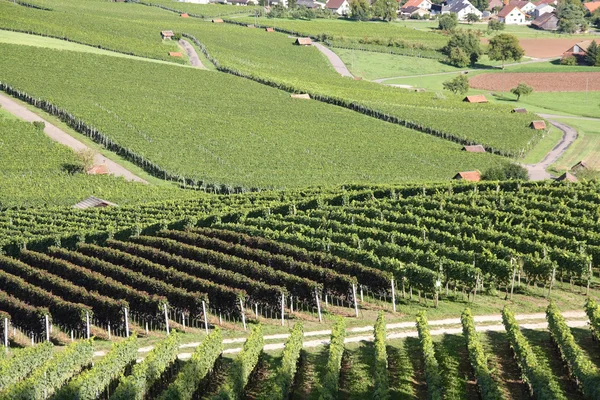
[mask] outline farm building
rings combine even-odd
[[[579,162],[572,166],[571,168],[571,172],[575,174],[580,171],[589,169],[588,165],[582,161],[579,161]]]
[[[209,0],[178,0],[185,3],[202,4],[209,4]]]
[[[596,0],[597,1],[588,2],[583,4],[590,14],[594,12],[595,10],[600,9],[600,1]]]
[[[427,10],[430,10],[432,6],[432,2],[429,0],[408,0],[403,6],[403,8],[410,7],[415,7]]]
[[[73,206],[75,208],[81,209],[96,208],[101,208],[111,206],[119,206],[116,204],[108,201],[92,196],[90,196],[90,197],[78,203]]]
[[[424,9],[417,7],[412,6],[410,7],[403,7],[400,11],[401,15],[409,17],[412,16],[417,16],[422,17],[431,13],[431,11],[426,9]]]
[[[326,8],[339,15],[348,15],[350,12],[350,8],[348,0],[328,0],[326,4]]]
[[[493,10],[496,8],[501,9],[504,5],[504,4],[503,0],[489,0],[488,4],[488,8],[489,10]]]
[[[510,112],[515,113],[527,113],[527,110],[524,108],[515,108]]]
[[[578,178],[572,174],[568,172],[566,172],[560,176],[557,179],[556,177],[556,181],[561,182],[565,181],[568,182],[578,182]]]
[[[295,42],[296,45],[307,46],[308,46],[312,45],[312,41],[311,38],[297,38]]]
[[[551,5],[543,3],[536,7],[533,14],[535,18],[537,18],[547,13],[551,13],[554,12],[555,8]]]
[[[538,6],[541,4],[547,4],[555,6],[557,5],[557,0],[541,0],[532,3],[536,6]]]
[[[456,13],[458,20],[462,21],[466,20],[467,14],[474,14],[481,18],[483,13],[475,7],[467,0],[449,0],[446,5],[442,6],[441,14],[452,13]]]
[[[166,39],[172,39],[172,38],[174,35],[173,31],[167,30],[165,31],[161,31],[161,36],[163,40]]]
[[[488,101],[485,95],[473,95],[469,96],[466,96],[463,100],[464,102],[475,103],[487,103]]]
[[[169,56],[174,57],[183,57],[183,54],[180,52],[169,52]]]
[[[223,20],[219,18],[215,18],[214,20],[213,18],[211,22],[214,23],[223,23]]]
[[[474,153],[484,153],[486,152],[484,147],[481,145],[467,145],[462,148],[462,150],[467,152]]]
[[[578,43],[569,48],[568,50],[563,53],[563,58],[570,56],[581,57],[585,56],[587,48],[588,48],[592,41],[591,40],[587,40]]]
[[[274,28],[266,28],[265,31],[268,32],[275,32]]]
[[[185,13],[183,13],[179,15],[181,16],[179,17],[185,18],[189,18],[189,14]]]
[[[258,2],[254,0],[227,0],[227,3],[230,4],[241,6],[256,5],[258,4]]]
[[[545,121],[541,120],[537,120],[532,122],[531,121],[530,127],[536,130],[542,130],[546,129],[546,126]]]
[[[88,175],[106,175],[110,174],[110,170],[109,169],[106,165],[102,164],[98,165],[95,165],[86,171]]]
[[[498,14],[498,21],[499,21],[508,25],[520,25],[527,24],[527,17],[526,13],[521,10],[521,9],[514,5],[509,4],[502,9]]]
[[[548,12],[536,18],[531,24],[535,28],[547,31],[554,31],[558,30],[558,23],[559,19],[554,12]]]
[[[477,182],[481,180],[481,175],[479,171],[467,171],[465,172],[460,172],[456,174],[453,178],[455,180],[461,180],[473,182]]]
[[[511,0],[508,5],[513,5],[519,8],[523,13],[527,14],[531,14],[535,13],[536,5],[529,1],[523,0]]]

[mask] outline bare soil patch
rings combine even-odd
[[[545,58],[560,57],[567,50],[575,44],[585,40],[577,37],[572,38],[562,38],[558,39],[552,38],[519,38],[519,42],[521,46],[525,51],[526,56],[534,58]],[[486,38],[482,38],[482,42],[487,44],[490,41]]]
[[[536,92],[570,92],[590,90],[591,91],[600,91],[600,72],[574,72],[570,73],[559,72],[555,73],[492,73],[476,75],[469,80],[471,88],[496,91],[506,91],[514,87],[523,82],[533,87]]]

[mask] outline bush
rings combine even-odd
[[[273,386],[265,398],[274,399],[281,399],[281,400],[289,398],[289,393],[295,378],[298,362],[303,345],[304,334],[302,322],[299,322],[295,324],[287,341],[283,352],[281,365],[277,371]]]
[[[319,400],[332,400],[337,399],[342,358],[345,348],[344,343],[346,334],[345,325],[345,321],[343,318],[339,317],[333,327],[330,343],[328,360],[324,379],[322,385],[322,392]]]
[[[45,122],[41,121],[34,121],[33,123],[32,121],[33,126],[37,129],[41,131],[44,131],[45,127]]]
[[[374,379],[374,390],[372,398],[378,400],[386,400],[390,398],[389,385],[386,344],[386,326],[383,311],[380,311],[374,329],[375,358]]]
[[[439,28],[440,30],[449,31],[453,29],[458,25],[458,21],[457,16],[455,13],[446,13],[448,14],[443,14],[438,20],[439,24]]]
[[[443,391],[444,393],[443,382],[440,373],[440,367],[435,355],[435,349],[429,331],[428,323],[425,312],[422,311],[417,314],[416,322],[419,339],[421,343],[421,347],[424,363],[425,379],[430,400],[440,400],[444,398]]]
[[[528,180],[528,173],[527,169],[517,164],[511,163],[505,163],[504,165],[496,167],[492,167],[483,173],[481,179],[484,180],[502,181],[505,180],[521,180],[525,181]]]
[[[561,65],[571,65],[569,66],[577,65],[577,60],[575,56],[571,55],[570,56],[564,57],[560,60]]]

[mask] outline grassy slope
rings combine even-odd
[[[559,121],[569,125],[577,129],[578,133],[578,139],[569,147],[565,153],[556,163],[551,166],[551,170],[562,173],[578,162],[584,161],[595,169],[600,168],[600,122],[594,121],[571,119],[563,119]]]

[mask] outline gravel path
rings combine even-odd
[[[319,43],[313,43],[313,46],[323,53],[329,60],[333,66],[336,71],[344,77],[348,77],[353,78],[353,76],[348,69],[344,63],[338,55],[328,48]]]
[[[7,111],[21,119],[29,122],[40,121],[45,123],[45,127],[44,132],[53,140],[70,148],[75,152],[88,149],[90,148],[54,125],[43,119],[25,107],[21,105],[5,94],[0,93],[0,106]],[[103,164],[107,166],[113,176],[123,176],[126,180],[145,183],[149,183],[122,166],[96,152],[94,162],[97,165]]]
[[[417,337],[414,321],[386,324],[387,339],[393,339],[409,337]],[[494,331],[504,331],[501,314],[473,316],[475,323],[480,325],[476,327],[477,332]],[[431,335],[458,334],[462,332],[462,327],[452,327],[461,324],[460,318],[451,318],[440,320],[432,320],[428,322],[430,327],[442,327],[431,331]],[[347,329],[348,338],[344,339],[346,343],[365,341],[373,341],[372,333],[375,328],[371,325],[356,327]],[[538,322],[531,321],[545,320],[546,313],[533,313],[531,314],[519,314],[515,316],[517,321],[528,321],[520,326],[525,329],[545,329],[547,325],[546,321]],[[310,348],[328,344],[331,330],[321,330],[304,332],[305,338],[322,336],[323,338],[305,341],[304,348]],[[583,327],[587,325],[587,317],[584,311],[566,311],[562,313],[570,327]],[[279,340],[285,340],[291,335],[287,334],[264,335],[264,341]],[[275,350],[284,348],[285,342],[266,343],[263,350]],[[246,341],[246,337],[223,339],[223,344],[241,344]],[[201,342],[193,342],[180,345],[180,349],[197,348]],[[234,354],[240,352],[242,348],[230,348],[223,351],[227,354]],[[153,350],[153,345],[138,349],[138,353],[147,353]],[[189,359],[192,353],[185,352],[178,355],[180,359]],[[93,356],[104,356],[106,351],[96,351]],[[364,333],[368,331],[368,335],[351,335],[355,333]],[[389,331],[404,330],[396,333]]]
[[[193,66],[202,69],[207,69],[203,64],[199,58],[199,57],[195,49],[188,41],[181,39],[180,38],[179,43],[183,48],[186,52],[192,65]]]
[[[545,156],[543,160],[536,164],[526,164],[522,165],[528,170],[529,175],[529,179],[534,181],[541,180],[551,179],[552,177],[546,170],[549,166],[558,160],[575,140],[577,137],[577,131],[573,128],[565,124],[549,119],[548,121],[563,132],[563,136],[560,142]],[[545,114],[539,114],[542,116]]]

